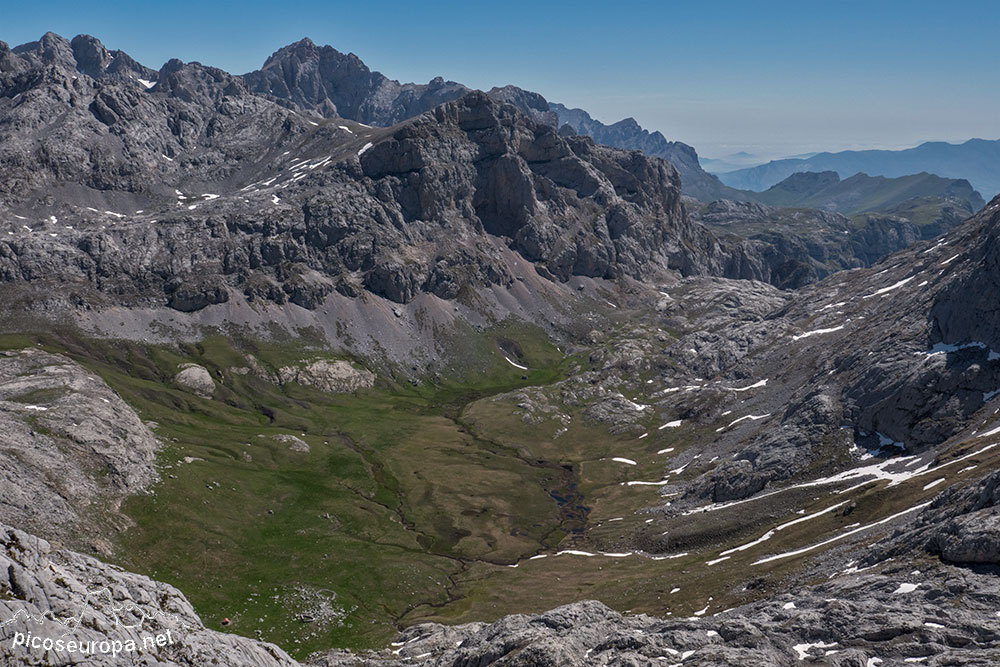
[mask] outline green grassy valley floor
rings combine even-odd
[[[121,509],[132,525],[115,533],[119,565],[175,585],[191,600],[207,626],[275,642],[297,657],[332,647],[385,647],[400,627],[419,622],[492,621],[508,613],[537,612],[580,599],[598,599],[619,610],[678,616],[716,612],[777,592],[818,550],[759,566],[760,549],[742,547],[784,522],[809,515],[767,537],[766,554],[792,550],[909,508],[933,495],[919,478],[888,491],[883,483],[863,485],[840,497],[806,487],[755,500],[753,505],[689,517],[643,511],[664,502],[655,485],[627,485],[628,480],[661,480],[669,457],[712,440],[717,424],[660,429],[658,416],[649,415],[648,437],[610,435],[606,426],[588,424],[577,405],[559,405],[560,414],[529,422],[522,419],[517,397],[499,395],[522,387],[550,385],[570,372],[581,358],[565,356],[536,329],[507,324],[468,344],[480,367],[460,381],[413,384],[380,379],[375,388],[353,394],[329,394],[295,384],[278,385],[244,370],[250,362],[270,371],[295,360],[326,356],[303,340],[269,344],[213,337],[200,343],[171,347],[85,339],[69,334],[0,337],[0,349],[36,345],[69,355],[102,376],[166,442],[160,456],[161,480],[149,494],[130,498]],[[203,364],[217,381],[213,399],[201,399],[171,383],[179,363]],[[657,555],[636,553],[670,533],[670,552]],[[309,444],[309,452],[292,451],[279,435],[297,437]],[[523,371],[506,361],[497,341],[517,352]],[[851,515],[828,508],[841,501],[855,504]]]

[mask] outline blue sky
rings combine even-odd
[[[606,123],[632,115],[644,126],[695,146],[705,156],[720,156],[743,149],[770,157],[824,149],[911,146],[925,140],[962,140],[972,137],[1000,139],[1000,2],[920,0],[713,2],[589,2],[393,2],[283,1],[132,3],[56,2],[6,3],[0,12],[0,39],[14,45],[36,39],[48,29],[68,37],[87,32],[156,69],[171,57],[201,61],[239,74],[259,67],[272,51],[303,36],[359,55],[370,67],[398,80],[424,82],[438,75],[481,89],[511,83],[544,94],[549,100],[583,108]]]

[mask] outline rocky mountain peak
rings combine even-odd
[[[70,41],[50,31],[37,41],[19,45],[12,50],[0,46],[0,72],[14,72],[41,66],[53,66],[68,77],[84,74],[94,79],[134,80],[140,78],[149,81],[155,80],[156,72],[142,65],[121,50],[108,50],[98,38],[84,34],[78,35]]]
[[[558,125],[568,125],[577,133],[593,137],[595,141],[611,146],[633,150],[640,150],[649,155],[662,158],[672,163],[682,174],[686,194],[706,202],[721,199],[742,200],[747,198],[745,194],[723,185],[701,168],[695,148],[682,143],[669,141],[659,132],[650,132],[642,128],[634,118],[626,118],[609,126],[593,118],[583,109],[572,109],[557,103],[550,103],[550,109],[558,115]]]
[[[242,76],[253,92],[288,101],[305,110],[315,111],[326,117],[339,116],[370,123],[372,112],[364,108],[372,103],[370,97],[390,97],[398,93],[399,84],[391,81],[378,72],[372,72],[355,54],[344,54],[329,45],[318,47],[308,37],[275,51],[267,60],[261,69]]]
[[[46,32],[38,41],[26,43],[14,48],[12,52],[42,64],[50,64],[63,65],[71,67],[75,65],[75,61],[72,48],[68,40],[52,32]]]
[[[212,104],[217,101],[224,95],[238,95],[248,93],[242,79],[217,68],[203,65],[197,62],[185,63],[176,59],[171,59],[161,69],[157,77],[157,90],[190,103],[201,105]]]
[[[262,69],[265,69],[290,58],[296,58],[300,60],[305,60],[319,57],[319,49],[310,38],[304,37],[303,39],[285,46],[277,50],[270,56],[266,59]]]
[[[637,121],[633,117],[628,117],[610,125],[610,127],[622,130],[622,131],[645,132],[648,134],[648,131],[643,130]]]
[[[20,69],[22,65],[20,58],[12,52],[9,46],[6,42],[0,41],[0,73],[9,73]]]
[[[80,34],[73,38],[71,46],[78,70],[94,78],[102,76],[114,58],[99,40],[89,35]]]
[[[536,122],[554,127],[558,126],[559,119],[557,114],[550,110],[548,101],[540,94],[525,90],[516,86],[508,85],[503,87],[495,87],[488,92],[489,96],[506,103],[512,104],[520,109]]]

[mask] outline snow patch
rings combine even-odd
[[[768,381],[766,378],[755,383],[745,387],[737,388],[729,388],[729,390],[737,392],[741,392],[749,390],[766,386]]]
[[[763,558],[754,562],[753,565],[757,565],[803,554],[818,548],[866,530],[876,526],[884,524],[911,512],[920,510],[930,505],[930,502],[925,502],[887,517],[878,521],[850,530],[818,543],[799,549]]]
[[[638,465],[635,461],[627,458],[621,457],[615,457],[610,460],[617,462],[624,463],[630,465]]]
[[[842,501],[813,514],[807,515],[780,525],[768,531],[756,540],[719,553],[725,555],[743,551],[758,545],[768,540],[778,532],[790,527],[829,513],[846,504],[848,501]]]
[[[988,351],[988,360],[996,360],[1000,359],[1000,353],[997,353],[984,343],[979,341],[972,341],[967,343],[955,344],[937,343],[927,352],[927,356],[933,356],[939,354],[953,353],[964,349],[975,348],[983,349]]]
[[[736,419],[726,426],[715,430],[717,432],[721,432],[729,428],[738,423],[746,420],[750,420],[754,421],[763,419],[771,415],[769,413],[762,415],[758,416],[754,415],[746,415],[742,417]]]
[[[791,340],[795,341],[809,337],[814,335],[823,334],[834,332],[843,329],[845,325],[840,325],[835,327],[823,329],[812,330],[799,335],[793,335]]]
[[[1000,432],[1000,426],[996,427],[975,437],[979,438],[986,437],[995,435]],[[985,451],[984,449],[980,451]]]
[[[522,370],[528,370],[528,368],[527,367],[516,363],[508,357],[504,355],[505,360],[510,364],[515,367]]]
[[[895,290],[911,281],[913,278],[913,276],[902,280],[888,287],[877,290],[873,293],[869,295],[863,297],[863,299],[867,299],[872,298],[876,296],[882,295]]]
[[[805,643],[794,645],[792,648],[796,653],[799,660],[805,660],[809,655],[809,651],[814,648],[828,649],[838,645],[837,642],[828,643],[820,642],[814,643]]]
[[[625,485],[630,486],[663,486],[670,483],[670,479],[665,479],[657,482],[641,481],[629,481],[624,483]]]

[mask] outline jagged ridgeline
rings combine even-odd
[[[241,76],[173,59],[156,72],[84,35],[69,41],[50,33],[35,43],[0,50],[0,619],[6,637],[48,632],[46,623],[79,616],[89,590],[110,590],[111,602],[87,606],[77,634],[86,642],[171,632],[154,657],[166,665],[793,665],[815,660],[837,665],[1000,663],[997,515],[1000,450],[1000,333],[996,321],[1000,198],[984,205],[967,185],[925,175],[899,180],[800,174],[760,200],[699,203],[681,194],[693,151],[625,122],[611,127],[513,86],[482,93],[445,80],[403,85],[369,69],[356,57],[304,40],[276,52],[259,71]],[[68,658],[3,640],[0,657],[11,664],[72,664]],[[123,628],[114,615],[127,605],[152,612],[148,627]],[[94,655],[87,664],[116,665],[119,658]],[[913,197],[933,187],[948,201]],[[631,151],[602,145],[638,141]]]
[[[666,162],[600,146],[583,137],[560,137],[551,126],[536,123],[516,109],[475,91],[390,129],[369,128],[352,121],[322,120],[252,92],[248,85],[272,70],[241,78],[197,64],[167,63],[147,90],[149,72],[123,69],[95,41],[78,38],[71,46],[50,34],[33,50],[7,54],[10,108],[3,150],[9,169],[4,184],[15,251],[5,255],[1,274],[7,282],[74,281],[88,301],[109,300],[123,305],[170,306],[182,312],[243,298],[316,309],[332,291],[354,298],[366,291],[402,304],[425,292],[453,300],[464,287],[511,286],[521,268],[513,268],[510,250],[532,265],[528,271],[561,282],[574,275],[602,278],[653,276],[666,270],[768,279],[769,266],[742,246],[725,247],[701,226],[687,221],[681,205],[678,172]],[[97,80],[87,76],[76,60],[112,60]],[[126,251],[130,247],[145,248],[140,257]],[[187,249],[179,264],[176,249]],[[358,112],[363,121],[376,112]]]

